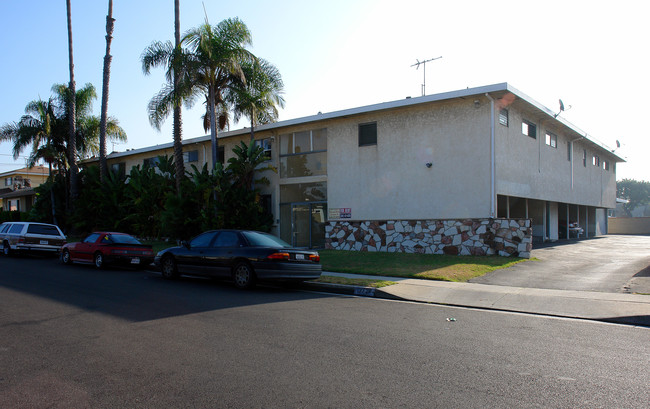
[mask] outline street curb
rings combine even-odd
[[[451,307],[472,308],[488,311],[510,312],[531,315],[560,318],[577,319],[600,322],[646,327],[650,327],[650,317],[641,316],[639,317],[611,317],[593,318],[568,315],[544,313],[525,311],[514,309],[492,308],[481,306],[426,301],[414,300],[394,295],[386,292],[379,288],[328,283],[310,282],[303,282],[303,288],[307,286],[307,289],[345,295],[349,295],[398,301],[403,301]]]

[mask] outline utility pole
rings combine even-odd
[[[425,95],[426,79],[426,63],[432,61],[443,58],[442,57],[442,56],[434,58],[423,61],[416,60],[417,62],[410,67],[416,66],[416,70],[420,68],[418,67],[422,64],[424,65],[423,74],[422,95],[423,96]]]

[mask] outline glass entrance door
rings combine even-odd
[[[317,203],[294,203],[281,206],[281,237],[295,247],[310,248],[320,248],[324,247],[325,241],[325,227],[327,208],[326,202],[319,202]]]

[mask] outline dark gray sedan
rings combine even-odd
[[[270,234],[255,231],[239,230],[214,230],[200,234],[188,242],[182,242],[180,246],[166,249],[158,253],[153,262],[161,269],[163,277],[170,279],[175,278],[182,274],[207,276],[232,279],[238,288],[252,288],[258,280],[284,280],[301,281],[315,279],[321,276],[322,268],[318,252],[311,250],[293,248],[289,244]]]

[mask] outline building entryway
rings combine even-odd
[[[325,241],[325,223],[327,211],[327,202],[293,203],[282,205],[280,225],[281,229],[281,238],[295,247],[304,248],[323,248]]]

